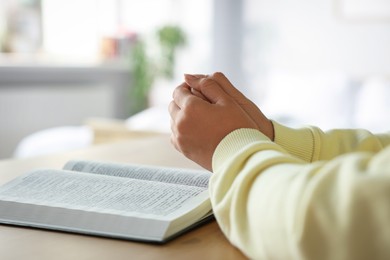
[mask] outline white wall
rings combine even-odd
[[[338,70],[357,77],[362,77],[376,75],[390,75],[390,20],[354,20],[342,17],[337,9],[337,2],[342,0],[299,0],[293,1],[271,0],[246,0],[245,12],[247,40],[251,42],[244,59],[255,60],[259,69],[276,70],[280,69],[297,70],[317,69],[322,70]]]
[[[341,0],[246,0],[244,1],[243,74],[249,84],[251,97],[270,115],[278,115],[298,119],[296,123],[313,124],[326,128],[341,127],[362,127],[377,130],[388,129],[388,106],[378,104],[390,103],[382,100],[386,95],[376,94],[368,82],[380,78],[384,89],[389,88],[390,66],[390,19],[357,19],[343,16],[338,8]],[[367,89],[371,89],[373,98],[362,107],[361,99]],[[364,114],[366,119],[371,116],[376,118],[375,126],[367,120],[360,120],[360,114]],[[380,103],[375,100],[381,99]]]

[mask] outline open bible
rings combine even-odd
[[[168,168],[135,165],[75,160],[67,162],[62,170],[42,169],[33,171],[18,177],[0,187],[0,223],[33,227],[124,239],[157,242],[165,242],[211,218],[212,214],[208,191],[209,172],[197,170]]]

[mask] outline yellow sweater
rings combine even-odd
[[[292,129],[273,122],[275,130],[275,143],[271,141],[259,131],[252,129],[241,129],[234,131],[224,138],[218,146],[213,157],[213,175],[210,182],[210,193],[214,212],[221,229],[230,241],[249,257],[255,259],[319,259],[390,259],[390,134],[374,135],[366,130],[333,130],[325,133],[314,127]]]

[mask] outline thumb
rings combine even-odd
[[[212,103],[214,104],[227,97],[229,97],[227,94],[216,81],[208,77],[198,77],[194,75],[189,74],[185,74],[185,80],[188,85],[192,88],[202,93],[207,100]]]

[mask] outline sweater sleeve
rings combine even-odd
[[[259,131],[252,129],[239,129],[226,136],[217,147],[213,157],[213,174],[210,181],[210,196],[215,216],[221,229],[229,240],[245,254],[253,259],[390,259],[390,174],[390,146],[376,153],[370,152],[357,152],[343,155],[328,161],[320,161],[309,163],[305,160],[291,154],[281,146],[272,142]]]
[[[390,144],[390,133],[384,134],[374,134],[366,130],[360,129],[337,129],[324,132],[320,129],[316,127],[306,127],[299,129],[290,128],[273,121],[275,136],[275,142],[281,146],[293,155],[309,162],[320,160],[328,160],[345,153],[360,151],[374,152],[378,152],[386,146]]]

